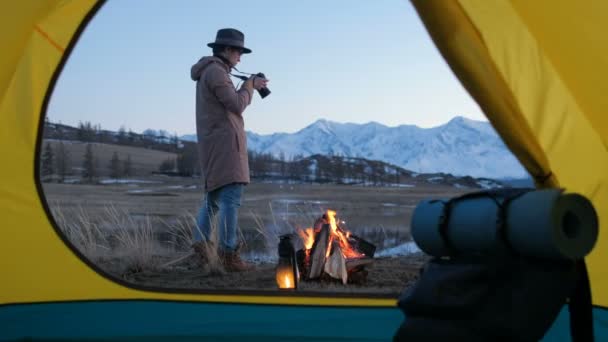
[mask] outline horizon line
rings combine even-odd
[[[245,129],[248,132],[262,136],[278,134],[294,134],[319,122],[326,122],[345,125],[351,124],[354,125],[362,125],[377,124],[389,128],[397,128],[403,126],[412,126],[423,129],[430,129],[443,126],[455,119],[460,118],[475,122],[489,123],[488,119],[484,120],[474,119],[461,115],[456,115],[443,123],[428,127],[421,127],[415,124],[409,124],[405,123],[393,126],[388,125],[380,122],[371,120],[363,123],[351,122],[343,122],[322,118],[317,119],[301,128],[291,132],[280,131],[269,133],[259,133]],[[47,116],[48,122],[54,124],[60,124],[77,128],[79,124],[83,123],[84,124],[89,123],[94,127],[99,126],[101,130],[117,132],[123,127],[127,132],[130,131],[134,133],[141,134],[146,130],[163,131],[170,133],[173,133],[166,129],[147,128],[138,133],[125,125],[121,125],[118,130],[113,130],[102,127],[100,123],[95,123],[88,121],[80,121],[77,123],[70,124],[59,121],[52,121]],[[179,137],[184,136],[196,135],[196,132],[192,133],[188,133],[179,135],[175,134]]]

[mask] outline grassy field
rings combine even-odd
[[[410,188],[372,187],[337,185],[299,184],[272,184],[252,183],[245,188],[239,219],[240,228],[245,232],[257,232],[263,229],[277,234],[299,228],[307,228],[328,209],[336,210],[339,219],[344,221],[347,228],[357,234],[369,235],[375,232],[401,233],[405,239],[409,231],[409,222],[416,203],[425,198],[451,197],[463,193],[462,189],[430,185]],[[191,179],[157,176],[144,179],[150,183],[106,185],[66,184],[44,183],[45,194],[50,206],[67,212],[84,211],[94,222],[103,225],[108,207],[114,207],[135,220],[146,219],[151,220],[154,230],[159,231],[163,229],[163,224],[174,223],[181,218],[195,218],[202,200],[202,192],[197,179]],[[382,245],[382,240],[374,242]]]
[[[190,236],[202,197],[198,179],[155,176],[139,179],[140,183],[128,184],[98,185],[44,183],[43,187],[46,199],[52,211],[56,222],[77,248],[108,272],[123,279],[150,286],[202,289],[220,289],[225,286],[247,289],[274,290],[273,276],[278,238],[281,234],[293,232],[297,228],[307,228],[328,209],[335,210],[347,229],[376,245],[379,250],[401,244],[410,239],[409,224],[413,210],[420,199],[450,197],[463,193],[464,189],[435,185],[426,185],[407,188],[301,184],[274,184],[252,183],[246,187],[240,212],[239,222],[245,255],[261,257],[257,271],[239,275],[227,274],[216,268],[203,270],[192,265],[192,261],[167,267],[161,266],[170,260],[189,254]],[[413,279],[420,262],[419,256],[414,259],[378,259],[370,275],[370,283],[362,286],[327,284],[307,285],[310,291],[333,291],[343,293],[364,292],[396,295],[408,279]]]

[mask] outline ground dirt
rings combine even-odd
[[[211,270],[198,262],[195,257],[189,257],[181,262],[167,267],[159,267],[147,270],[135,270],[125,269],[119,260],[105,260],[99,265],[112,276],[136,285],[148,287],[188,290],[195,292],[210,290],[214,291],[277,292],[277,285],[275,279],[275,264],[269,263],[261,263],[255,264],[252,270],[241,272],[227,272],[220,268]],[[372,266],[366,266],[367,276],[364,282],[342,284],[339,280],[331,279],[327,277],[315,280],[301,280],[298,289],[294,292],[304,294],[344,294],[365,295],[387,297],[396,297],[406,288],[415,282],[427,257],[421,254],[410,256],[375,258]]]

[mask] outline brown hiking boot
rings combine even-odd
[[[249,271],[254,269],[253,265],[245,262],[241,259],[238,251],[232,252],[224,252],[226,251],[220,253],[220,256],[223,262],[225,270],[229,272],[238,272]]]

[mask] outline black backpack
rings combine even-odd
[[[536,341],[543,337],[565,304],[569,304],[572,341],[593,341],[593,330],[591,297],[586,267],[583,260],[549,260],[526,257],[512,253],[500,255],[454,256],[431,259],[421,271],[420,279],[400,296],[398,305],[407,317],[394,336],[394,341]],[[474,196],[507,196],[506,202],[528,191],[498,191],[477,192]]]

